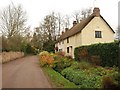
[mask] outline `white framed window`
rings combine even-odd
[[[100,31],[95,31],[95,38],[102,38],[102,32]]]

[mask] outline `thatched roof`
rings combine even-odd
[[[99,16],[97,12],[97,16],[96,15],[93,11],[93,14],[92,14],[88,17],[85,19],[84,19],[79,23],[78,23],[70,29],[68,30],[60,36],[57,40],[57,42],[58,42],[72,36],[76,34],[81,32],[85,27],[94,17],[98,17],[98,16],[101,17],[110,28],[113,32],[114,34],[115,32],[114,31],[106,21],[100,14]],[[98,8],[97,7],[97,9],[98,9]]]

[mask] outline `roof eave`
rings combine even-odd
[[[99,16],[102,18],[112,31],[114,34],[115,32],[105,19],[102,17],[102,15]]]

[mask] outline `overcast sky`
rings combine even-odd
[[[69,14],[67,15],[71,15],[75,10],[80,10],[84,8],[92,7],[92,8],[96,6],[100,8],[101,15],[105,18],[105,19],[111,26],[114,30],[117,28],[118,24],[118,1],[120,1],[120,0],[1,0],[0,4],[0,8],[1,10],[7,6],[12,2],[16,5],[19,4],[21,4],[26,12],[27,12],[28,20],[27,24],[31,26],[33,28],[38,26],[40,21],[48,14],[53,11],[62,13],[64,15]]]

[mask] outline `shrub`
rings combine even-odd
[[[68,56],[64,56],[69,59],[73,59],[74,58],[70,55],[66,55]]]
[[[112,79],[113,77],[115,81],[118,81],[116,82],[120,88],[120,72],[116,72],[112,74],[111,73]]]
[[[79,51],[79,57],[80,55],[79,60],[81,60],[88,59],[89,57],[89,56],[87,48],[84,47],[81,51],[80,53]]]
[[[73,61],[75,62],[72,62],[71,67],[73,69],[79,69],[79,63],[77,61]]]
[[[55,53],[57,56],[61,56],[64,57],[65,56],[65,52],[57,52]]]
[[[118,46],[118,42],[114,42],[112,43],[108,43],[100,44],[102,43],[98,44],[95,44],[87,46],[83,46],[75,48],[74,54],[75,56],[75,60],[80,60],[81,56],[80,53],[83,52],[84,49],[86,48],[90,56],[100,56],[101,64],[103,66],[115,66],[113,65],[118,66],[118,53],[119,47]]]
[[[53,57],[55,61],[53,67],[54,70],[58,72],[60,72],[67,67],[71,66],[73,59],[69,56],[65,56],[65,53],[63,52],[58,52],[53,55],[51,56]]]
[[[98,67],[93,67],[89,69],[91,72],[91,73],[101,76],[113,76],[111,77],[116,78],[114,77],[117,73],[118,75],[118,70],[114,68],[109,68],[109,69],[101,67],[102,66],[96,66]]]
[[[105,76],[113,78],[114,82],[116,85],[117,87],[119,84],[119,79],[118,81],[119,76],[118,72],[118,68],[114,67],[113,68],[109,67],[104,68],[100,66],[94,66],[96,67],[91,66],[91,64],[87,62],[83,62],[77,63],[79,62],[74,62],[70,67],[66,68],[60,72],[62,73],[61,74],[66,78],[72,82],[73,82],[81,88],[102,88],[102,86],[104,82],[103,80],[102,82],[103,78],[103,77],[107,77]]]
[[[48,66],[53,67],[54,60],[52,56],[46,51],[44,51],[39,54],[40,58],[40,65],[41,67]]]
[[[45,55],[49,55],[49,52],[45,51],[39,53],[40,56]]]
[[[21,46],[21,51],[22,51],[27,54],[37,54],[38,52],[38,50],[34,47],[33,47],[29,44],[23,43]]]
[[[79,64],[79,69],[84,70],[84,69],[88,69],[92,67],[90,63],[85,61],[81,61]]]
[[[78,71],[77,69],[77,71],[72,69],[72,68],[69,67],[69,68],[64,69],[61,74],[66,78],[69,80],[73,82],[77,85],[79,85],[80,88],[100,88],[101,86],[100,76],[95,75],[91,73],[88,73],[82,70]]]
[[[71,66],[72,60],[65,57],[56,56],[56,60],[57,59],[54,63],[54,65],[53,69],[59,72],[60,72],[67,67]]]
[[[101,62],[100,57],[101,56],[91,56],[91,60],[90,61],[94,66],[99,65],[100,65]]]
[[[103,77],[103,88],[108,88],[117,89],[118,86],[117,85],[112,77],[106,76],[107,77]]]
[[[58,87],[61,88],[78,88],[77,84],[76,86],[73,82],[71,82],[63,77],[62,75],[51,68],[48,68],[44,67],[43,69],[49,77],[52,82],[53,85],[57,87],[54,88]]]
[[[72,62],[72,66],[71,64],[70,68],[78,70],[84,70],[89,69],[93,67],[90,63],[84,60],[83,61],[77,62],[76,61]]]
[[[55,41],[51,40],[47,40],[47,41],[43,43],[43,50],[50,52],[54,52],[55,50],[54,51],[55,45]]]

